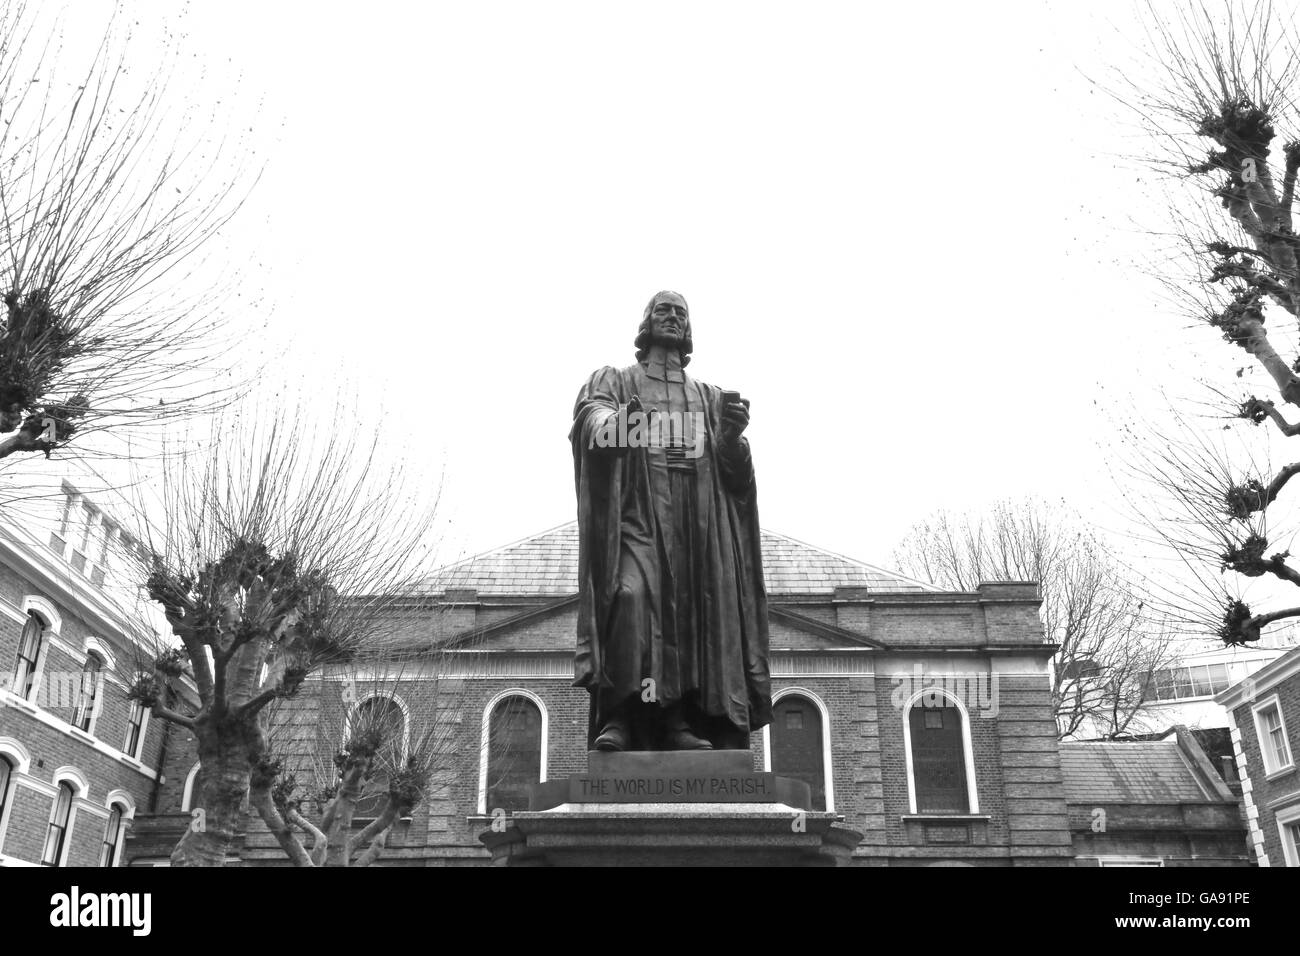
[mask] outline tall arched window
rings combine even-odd
[[[968,776],[969,755],[967,751],[969,732],[962,709],[949,697],[930,691],[919,695],[907,710],[908,754],[913,813],[966,814],[974,812],[971,782]]]
[[[99,694],[103,661],[96,653],[88,653],[82,672],[77,707],[73,722],[74,726],[89,733],[94,723],[96,702]]]
[[[20,638],[14,676],[13,691],[25,700],[32,701],[45,629],[44,621],[34,612],[30,610]]]
[[[809,783],[812,794],[812,810],[826,811],[825,732],[820,708],[812,700],[797,694],[788,694],[781,697],[774,703],[770,734],[772,772]]]
[[[349,736],[361,732],[374,734],[381,743],[381,750],[375,761],[372,776],[365,784],[353,815],[358,818],[373,818],[379,816],[386,804],[390,780],[390,772],[405,761],[405,745],[407,730],[404,710],[394,698],[389,696],[375,696],[361,701],[352,713],[349,723]]]
[[[12,777],[15,771],[14,766],[5,755],[0,754],[0,847],[3,846],[4,831],[3,827],[6,820],[6,814],[11,798],[11,787]]]
[[[42,865],[57,867],[63,864],[74,795],[72,786],[65,782],[59,785],[51,815],[41,861]]]
[[[145,709],[139,701],[131,700],[129,704],[127,720],[127,733],[123,748],[123,752],[129,757],[136,758],[140,757],[142,731],[145,718]]]
[[[120,804],[113,804],[106,825],[101,853],[100,862],[100,867],[113,867],[117,865],[119,851],[124,831],[124,810]]]
[[[543,738],[543,722],[541,710],[533,700],[521,695],[510,695],[499,700],[492,709],[488,719],[486,783],[486,812],[500,809],[510,812],[528,809],[528,786],[541,781]]]

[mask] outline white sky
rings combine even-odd
[[[1215,369],[1230,369],[1237,358],[1167,307],[1139,261],[1156,250],[1137,227],[1161,225],[1153,178],[1128,159],[1142,147],[1114,104],[1088,82],[1128,56],[1129,4],[1003,3],[256,3],[204,0],[177,17],[166,3],[132,3],[133,17],[177,23],[183,49],[226,77],[204,88],[247,120],[267,170],[222,245],[257,290],[274,334],[248,348],[308,392],[356,394],[355,414],[383,425],[435,488],[443,471],[447,560],[569,521],[575,510],[568,430],[576,390],[597,366],[628,364],[643,304],[661,287],[681,291],[690,303],[696,347],[691,373],[752,399],[752,440],[764,526],[881,565],[910,525],[939,507],[964,508],[1031,493],[1065,500],[1106,524],[1115,490],[1105,459],[1116,407],[1187,387],[1189,359],[1202,345]],[[103,24],[79,2],[66,27],[93,37]]]

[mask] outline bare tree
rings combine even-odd
[[[0,460],[20,453],[45,453],[100,430],[153,423],[213,409],[231,396],[230,384],[218,385],[232,314],[218,314],[223,301],[216,282],[203,276],[202,250],[240,205],[237,189],[243,173],[225,166],[233,144],[207,132],[213,125],[210,113],[196,137],[189,132],[198,112],[172,91],[173,73],[164,65],[148,77],[135,67],[140,58],[120,17],[109,23],[101,43],[80,67],[60,54],[57,35],[39,32],[39,19],[24,3],[0,4],[0,299],[0,436]]]
[[[1294,412],[1300,408],[1300,240],[1292,223],[1300,163],[1300,120],[1294,98],[1300,82],[1300,43],[1291,14],[1263,1],[1170,9],[1153,5],[1146,20],[1149,66],[1115,93],[1135,111],[1150,134],[1148,160],[1176,176],[1177,192],[1169,214],[1169,229],[1183,249],[1163,278],[1191,316],[1220,334],[1234,354],[1248,356],[1243,367],[1225,366],[1212,389],[1222,441],[1189,414],[1175,414],[1175,429],[1136,437],[1138,467],[1152,483],[1142,503],[1149,524],[1182,559],[1187,586],[1171,588],[1170,608],[1231,645],[1256,641],[1268,624],[1300,616],[1300,604],[1289,590],[1300,585],[1300,571],[1289,558],[1288,484],[1300,471],[1300,462],[1272,465],[1273,454],[1300,433]],[[1281,586],[1253,589],[1263,606],[1247,601],[1243,585],[1262,578]],[[1245,433],[1253,425],[1271,433]],[[1280,162],[1272,155],[1280,142]]]
[[[1060,736],[1083,731],[1112,736],[1124,733],[1141,712],[1152,673],[1171,663],[1173,656],[1168,631],[1153,618],[1125,569],[1074,512],[1033,499],[1022,502],[1001,501],[981,515],[956,515],[943,511],[915,525],[895,553],[895,563],[905,572],[947,589],[974,591],[981,581],[1010,580],[1038,582],[1043,596],[1041,612],[1046,638],[1060,647],[1053,660],[1053,706]]]
[[[266,715],[268,749],[255,766],[251,779],[250,803],[291,861],[298,866],[368,866],[381,856],[393,826],[425,800],[437,796],[446,785],[456,747],[458,683],[440,678],[446,667],[445,655],[434,650],[421,655],[418,662],[398,657],[379,648],[369,648],[319,682],[322,689],[340,688],[341,711],[311,727],[303,728],[298,701],[282,701]],[[303,835],[311,838],[310,847],[304,846]]]
[[[222,865],[249,797],[277,835],[285,828],[284,807],[269,799],[279,771],[268,730],[270,705],[294,696],[312,674],[357,662],[401,625],[394,609],[402,606],[425,573],[434,505],[409,490],[399,471],[384,463],[377,441],[369,446],[336,436],[317,442],[282,424],[265,429],[219,421],[205,457],[166,461],[161,498],[156,525],[140,528],[137,538],[145,544],[136,554],[141,582],[168,622],[175,642],[160,648],[134,681],[129,694],[159,717],[189,728],[196,738],[202,773],[196,805],[203,811],[203,824],[188,831],[172,855],[174,865]],[[348,739],[339,796],[321,829],[329,836],[333,821],[351,843],[349,811],[360,781],[388,758],[382,726],[368,727],[362,720]],[[390,768],[396,814],[421,793],[434,737],[411,747],[412,762]],[[192,681],[200,706],[192,713],[168,707],[165,689],[176,680]],[[332,842],[327,853],[336,863],[345,850]],[[300,853],[284,841],[296,863],[304,862]],[[370,842],[382,835],[368,829],[362,836]]]

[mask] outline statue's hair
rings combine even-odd
[[[639,362],[644,361],[647,356],[651,342],[650,337],[650,320],[655,304],[661,296],[671,294],[681,299],[686,308],[686,318],[684,339],[681,348],[682,364],[684,368],[689,362],[689,357],[693,349],[693,342],[689,314],[689,306],[686,302],[685,298],[678,293],[667,290],[662,290],[653,296],[645,308],[642,320],[634,344],[637,350],[635,359]]]

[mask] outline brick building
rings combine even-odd
[[[853,857],[860,864],[1069,865],[1074,854],[1049,696],[1048,663],[1055,648],[1044,641],[1033,584],[989,583],[970,593],[950,593],[780,535],[764,532],[763,545],[770,611],[775,723],[752,737],[755,766],[809,781],[819,807],[844,815],[846,825],[865,834]],[[572,685],[576,610],[577,530],[569,524],[452,566],[428,583],[390,649],[401,673],[385,684],[412,728],[434,721],[447,729],[449,758],[437,792],[394,830],[383,860],[414,865],[485,863],[489,857],[478,838],[498,810],[524,809],[524,784],[585,770],[588,698]],[[307,684],[283,715],[295,773],[309,774],[311,763],[339,748],[348,707],[367,704],[365,690],[340,673]],[[155,822],[134,832],[138,862],[155,862],[186,821],[189,769],[178,749],[170,760]],[[249,822],[238,852],[245,862],[285,863],[284,856],[258,822]],[[437,651],[437,668],[421,663]]]
[[[141,616],[130,610],[113,568],[114,558],[137,546],[104,509],[65,482],[62,495],[32,502],[20,512],[10,509],[0,519],[0,865],[116,865],[122,860],[126,833],[136,815],[150,812],[169,735],[168,728],[126,698]]]
[[[1215,701],[1227,709],[1252,848],[1259,866],[1300,866],[1300,773],[1295,758],[1300,745],[1300,648],[1296,648],[1219,694]]]
[[[1191,731],[1180,726],[1153,740],[1062,742],[1059,751],[1077,866],[1245,866],[1251,861],[1237,795],[1209,759],[1204,748]]]
[[[1232,798],[1196,776],[1205,807],[1182,791],[1125,791],[1118,819],[1166,819],[1174,812],[1200,835],[1153,842],[1150,830],[1116,825],[1103,852],[1080,828],[1101,802],[1088,780],[1092,771],[1064,772],[1050,703],[1049,664],[1055,647],[1043,639],[1034,584],[987,583],[970,593],[950,592],[766,531],[762,545],[770,609],[774,722],[751,739],[755,766],[809,782],[817,809],[832,811],[864,836],[852,855],[859,865],[1068,865],[1074,862],[1246,862],[1247,853],[1232,854]],[[396,707],[407,742],[434,727],[445,755],[429,798],[393,829],[382,859],[386,865],[484,865],[490,858],[479,837],[500,815],[526,808],[527,784],[585,770],[588,697],[572,686],[577,566],[577,526],[568,524],[446,568],[413,594],[388,627],[383,665],[318,676],[274,714],[276,744],[300,782],[325,776],[358,707]],[[150,618],[125,585],[115,586],[110,554],[136,546],[104,514],[69,486],[44,539],[29,521],[0,537],[0,659],[11,686],[0,693],[0,864],[163,865],[190,820],[199,768],[190,732],[141,715],[126,699],[122,663],[131,659],[133,629]],[[231,852],[243,865],[285,865],[287,860],[255,815],[250,815]],[[1161,772],[1170,755],[1137,749],[1125,767],[1132,776]],[[1197,763],[1190,737],[1183,758]],[[1205,853],[1215,838],[1228,850]]]

